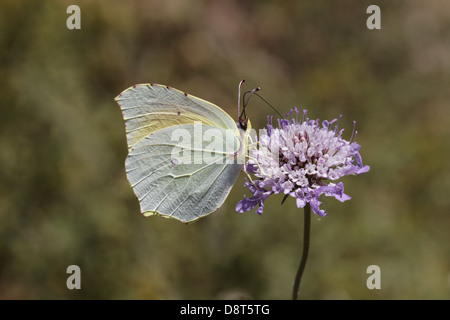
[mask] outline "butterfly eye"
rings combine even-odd
[[[243,119],[239,119],[239,126],[242,130],[246,131],[247,130],[248,118],[244,120]]]

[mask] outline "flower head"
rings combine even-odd
[[[245,197],[236,205],[236,212],[246,212],[258,205],[257,213],[261,214],[263,210],[263,202],[272,194],[283,194],[294,197],[298,207],[303,207],[309,202],[314,213],[323,216],[327,214],[320,206],[321,202],[319,198],[322,194],[333,197],[342,202],[351,198],[343,192],[345,187],[342,182],[333,182],[344,176],[364,173],[370,170],[369,166],[363,166],[361,157],[359,153],[360,146],[353,140],[356,138],[355,121],[351,141],[343,140],[342,135],[343,129],[338,131],[338,118],[331,121],[323,121],[320,125],[319,120],[311,120],[307,118],[307,110],[303,111],[302,120],[298,121],[298,111],[296,107],[287,114],[286,119],[278,120],[278,128],[273,127],[271,118],[269,118],[267,128],[259,139],[259,148],[250,150],[249,159],[246,164],[246,171],[259,179],[248,181],[244,184],[254,196],[249,198]],[[294,120],[294,110],[297,115]]]

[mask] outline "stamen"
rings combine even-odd
[[[357,131],[355,131],[356,125],[356,121],[353,121],[353,128],[351,137],[349,141],[351,143],[354,138],[356,141],[356,137]]]
[[[338,129],[338,127],[341,117],[342,119],[342,115],[340,115],[337,120],[337,121],[334,132],[335,132],[335,135]]]

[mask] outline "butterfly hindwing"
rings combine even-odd
[[[141,211],[145,216],[158,215],[177,219],[184,222],[191,222],[214,211],[223,204],[238,176],[242,166],[236,162],[236,155],[242,148],[241,134],[232,118],[218,107],[204,100],[186,94],[175,89],[159,85],[137,85],[123,92],[116,99],[122,109],[126,127],[129,152],[125,164],[127,177],[140,203]]]

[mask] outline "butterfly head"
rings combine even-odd
[[[251,125],[249,120],[248,118],[244,118],[244,119],[240,117],[238,122],[237,123],[238,128],[244,131],[246,131],[251,129]]]

